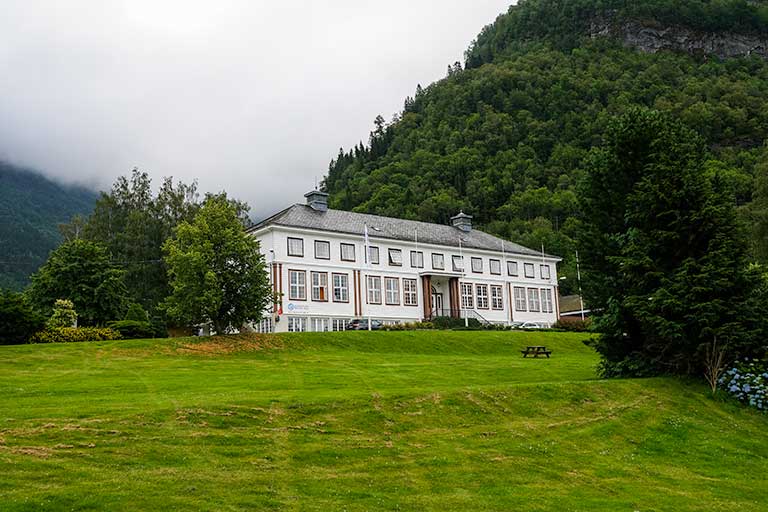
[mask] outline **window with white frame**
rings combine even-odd
[[[328,274],[324,272],[311,272],[312,290],[311,296],[313,301],[322,302],[328,301]]]
[[[388,305],[400,305],[400,295],[399,278],[385,278],[384,282],[385,284],[385,303]]]
[[[411,267],[414,268],[424,268],[424,256],[423,252],[419,251],[410,251]]]
[[[543,279],[547,279],[547,280],[551,278],[551,269],[549,265],[541,265],[540,268],[541,278]]]
[[[349,302],[348,285],[348,274],[343,274],[333,273],[333,302]]]
[[[327,260],[331,259],[330,258],[330,242],[326,241],[322,241],[316,240],[314,246],[315,244],[315,259]]]
[[[389,265],[392,266],[402,266],[403,262],[402,255],[402,250],[398,249],[388,249]]]
[[[535,288],[528,288],[528,300],[529,310],[532,312],[540,312],[540,306],[539,289]]]
[[[288,256],[295,257],[304,257],[304,243],[303,239],[299,238],[294,238],[290,237],[287,239],[288,249]]]
[[[525,263],[524,266],[525,277],[528,278],[535,278],[535,268],[534,264],[530,263]]]
[[[476,300],[478,309],[489,309],[489,304],[488,285],[482,284],[477,284],[476,287]]]
[[[292,317],[288,316],[287,319],[288,332],[307,332],[307,318],[301,317]]]
[[[463,257],[459,255],[454,255],[452,258],[453,271],[456,272],[463,272],[464,270],[464,266]]]
[[[346,331],[346,328],[348,320],[344,319],[335,318],[331,320],[331,325],[332,331],[337,332],[341,332]]]
[[[416,279],[403,279],[403,291],[404,305],[409,306],[418,306],[418,288]]]
[[[489,270],[492,275],[501,275],[502,271],[501,270],[501,260],[491,259],[489,261]]]
[[[491,287],[491,305],[493,310],[504,310],[503,290],[503,286],[493,285]]]
[[[375,246],[368,246],[368,260],[369,264],[377,265],[380,263],[379,248]]]
[[[311,332],[330,332],[330,318],[311,318],[310,320]]]
[[[554,313],[553,295],[551,289],[541,289],[541,300],[542,312],[547,313]]]
[[[341,260],[347,262],[353,262],[356,260],[355,255],[355,244],[345,244],[340,244],[341,256]]]
[[[382,300],[381,277],[373,276],[367,276],[367,296],[369,304],[381,304]]]
[[[289,300],[306,300],[306,271],[289,270]]]
[[[474,309],[473,285],[468,283],[461,283],[461,301],[462,309]]]
[[[526,292],[525,288],[521,287],[515,287],[514,290],[515,306],[515,310],[521,312],[527,312],[527,303]]]
[[[257,332],[262,333],[274,333],[274,324],[273,319],[270,315],[270,317],[266,317],[262,319],[259,323],[257,327]]]
[[[439,253],[432,253],[432,266],[433,270],[445,270],[445,262],[444,255]]]
[[[483,271],[483,262],[482,258],[476,257],[472,257],[471,260],[471,264],[472,272],[475,273],[482,273]]]
[[[519,273],[518,264],[516,261],[507,261],[507,270],[508,276],[513,277],[518,277]]]

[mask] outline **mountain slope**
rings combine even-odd
[[[48,253],[60,243],[61,237],[57,224],[69,221],[74,214],[86,214],[90,212],[97,196],[95,192],[82,188],[64,186],[51,181],[37,173],[0,162],[0,288],[22,289],[26,284],[29,276],[46,260]]]
[[[573,239],[576,229],[577,184],[584,171],[584,159],[591,147],[600,143],[608,119],[634,105],[666,110],[706,137],[718,162],[713,162],[709,171],[724,173],[746,215],[754,201],[756,175],[766,172],[768,153],[762,145],[768,136],[768,62],[757,52],[727,60],[683,45],[673,51],[630,44],[625,29],[634,21],[643,35],[650,25],[667,35],[673,29],[729,41],[741,36],[761,39],[768,31],[765,3],[740,0],[675,2],[659,0],[637,6],[617,0],[531,0],[520,2],[483,31],[467,52],[466,70],[451,67],[447,77],[407,98],[399,119],[388,125],[379,120],[367,143],[341,153],[331,164],[325,183],[334,207],[441,223],[461,208],[473,214],[482,228],[535,248],[544,244],[547,251],[565,256],[565,274],[573,273]]]

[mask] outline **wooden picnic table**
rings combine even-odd
[[[526,349],[521,351],[525,359],[531,354],[534,358],[538,358],[540,356],[545,356],[549,359],[553,351],[547,349],[545,346],[527,346]]]

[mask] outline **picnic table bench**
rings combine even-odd
[[[545,356],[549,359],[553,351],[547,349],[545,346],[527,346],[526,349],[521,351],[525,359],[531,354],[534,358],[538,358],[540,356]]]

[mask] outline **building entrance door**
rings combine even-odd
[[[444,316],[443,307],[443,294],[437,292],[436,288],[432,287],[432,310],[433,316]]]

